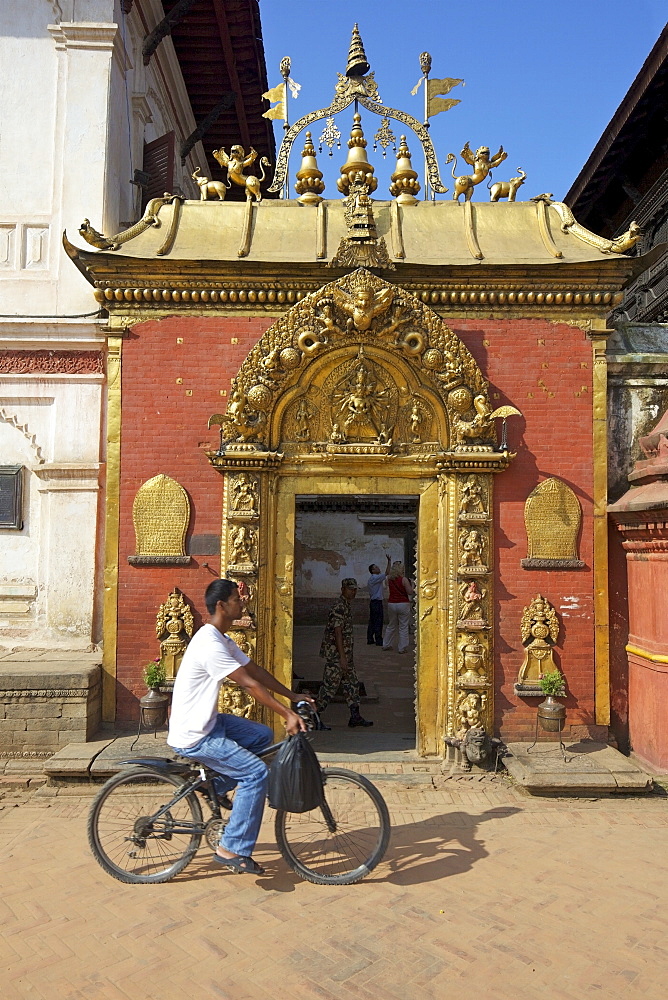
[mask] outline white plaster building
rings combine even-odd
[[[163,173],[150,179],[162,195],[167,180],[173,193],[198,196],[191,174],[195,167],[212,174],[201,141],[195,141],[196,122],[189,90],[198,82],[192,74],[188,85],[172,37],[159,38],[146,60],[142,51],[150,34],[175,4],[171,0],[6,0],[0,3],[0,63],[4,71],[0,96],[0,467],[0,550],[0,647],[85,649],[101,639],[99,612],[101,583],[97,555],[103,542],[98,521],[105,460],[105,319],[96,312],[91,289],[62,250],[62,231],[77,243],[83,218],[102,233],[113,234],[126,228],[141,216],[143,193],[134,171],[145,169],[145,145],[164,140]],[[259,56],[253,93],[259,116],[264,108],[260,96],[266,84],[256,0],[206,0],[184,25],[201,28],[210,45],[217,44],[227,64],[235,62],[224,15],[228,6],[257,21],[252,41]],[[248,88],[237,98],[227,132],[211,136],[212,142],[237,141]],[[16,526],[8,526],[13,470],[17,468],[23,495]],[[220,72],[218,86],[229,91],[237,77]]]

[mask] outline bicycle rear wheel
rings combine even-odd
[[[384,856],[390,837],[390,820],[386,804],[378,789],[365,777],[355,772],[337,768],[326,768],[323,772],[325,780],[325,802],[323,806],[309,812],[300,814],[277,811],[275,826],[277,843],[286,862],[300,877],[318,884],[344,885],[358,882],[373,870]]]
[[[93,802],[88,819],[88,838],[93,855],[108,874],[125,883],[158,883],[168,881],[187,866],[199,846],[203,829],[202,810],[195,794],[191,793],[174,804],[158,819],[152,819],[177,793],[185,783],[181,778],[144,768],[135,768],[117,774],[106,782]]]

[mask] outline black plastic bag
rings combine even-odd
[[[289,738],[278,752],[269,770],[268,794],[269,804],[273,808],[295,813],[307,812],[320,806],[323,801],[323,782],[321,770],[316,754],[302,731]]]

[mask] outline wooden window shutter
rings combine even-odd
[[[175,146],[175,134],[173,130],[149,143],[144,143],[143,169],[150,177],[147,187],[143,189],[142,202],[142,210],[150,200],[155,197],[160,197],[166,192],[172,193],[174,178]]]

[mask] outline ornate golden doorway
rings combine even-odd
[[[221,447],[209,459],[225,476],[221,565],[230,577],[238,579],[247,598],[248,614],[239,624],[238,637],[284,684],[291,680],[294,577],[295,500],[299,495],[407,495],[418,499],[417,681],[416,686],[417,747],[422,755],[442,755],[443,737],[478,723],[493,732],[492,474],[506,467],[511,456],[497,450],[486,382],[468,350],[434,312],[412,295],[360,269],[311,293],[279,319],[253,348],[234,381],[227,413],[211,418],[221,426]]]

